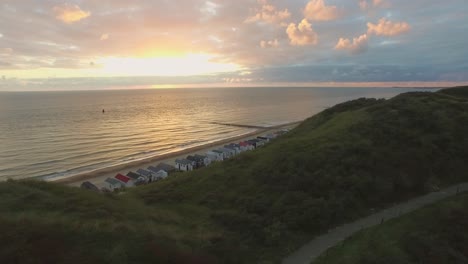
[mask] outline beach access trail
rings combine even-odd
[[[459,193],[468,191],[468,182],[456,185],[412,199],[408,201],[386,209],[379,212],[360,219],[351,223],[345,224],[334,229],[328,231],[328,233],[314,238],[314,239],[281,261],[284,264],[309,264],[328,249],[338,244],[355,233],[363,229],[378,225],[385,221],[395,218],[421,208],[427,205],[432,204],[445,198],[455,195]]]

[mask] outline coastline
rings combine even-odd
[[[62,178],[51,178],[44,181],[72,186],[79,186],[84,181],[89,181],[101,188],[102,184],[106,178],[113,177],[118,173],[126,174],[130,171],[135,171],[140,168],[146,168],[151,165],[156,165],[156,163],[164,162],[173,165],[176,158],[184,158],[188,155],[193,154],[202,154],[214,148],[221,147],[229,143],[241,141],[262,135],[263,134],[273,132],[279,129],[288,128],[292,128],[303,122],[301,121],[297,121],[269,127],[261,128],[249,133],[220,140],[182,150],[156,156],[140,160],[105,168],[99,169],[89,172],[82,173]]]

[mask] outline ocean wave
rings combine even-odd
[[[115,166],[115,164],[110,163],[106,162],[102,162],[100,163],[96,163],[88,165],[80,166],[66,170],[53,172],[46,174],[41,175],[34,177],[40,179],[44,180],[48,180],[56,178],[61,178],[67,176],[71,176],[83,173],[86,173],[94,171],[100,169]]]
[[[193,145],[199,143],[203,142],[204,141],[197,140],[193,140],[191,141],[190,141],[183,143],[177,145],[177,147],[184,147]]]

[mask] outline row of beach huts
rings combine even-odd
[[[214,162],[219,162],[233,157],[243,152],[252,150],[262,146],[281,135],[286,133],[291,129],[284,129],[262,136],[237,143],[233,143],[225,145],[222,147],[210,150],[203,155],[197,154],[190,155],[185,158],[175,160],[175,166],[164,163],[160,163],[155,166],[150,166],[145,169],[141,168],[133,172],[132,170],[125,175],[120,173],[112,178],[108,178],[105,180],[101,189],[92,183],[88,181],[82,183],[81,188],[97,191],[110,191],[152,183],[164,179],[173,173],[179,171],[189,171],[208,166]]]

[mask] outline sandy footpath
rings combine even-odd
[[[114,176],[119,173],[126,174],[130,171],[135,171],[141,168],[145,169],[152,165],[156,165],[162,162],[173,165],[175,165],[175,160],[179,158],[184,158],[189,155],[198,154],[203,154],[213,149],[218,148],[230,143],[236,143],[262,135],[277,131],[280,129],[289,128],[293,128],[302,122],[294,122],[257,130],[253,132],[239,136],[233,137],[199,146],[186,149],[142,160],[107,168],[96,170],[92,172],[80,174],[58,179],[51,179],[47,181],[74,186],[79,186],[84,181],[89,181],[99,187],[103,187],[103,183],[106,178]]]

